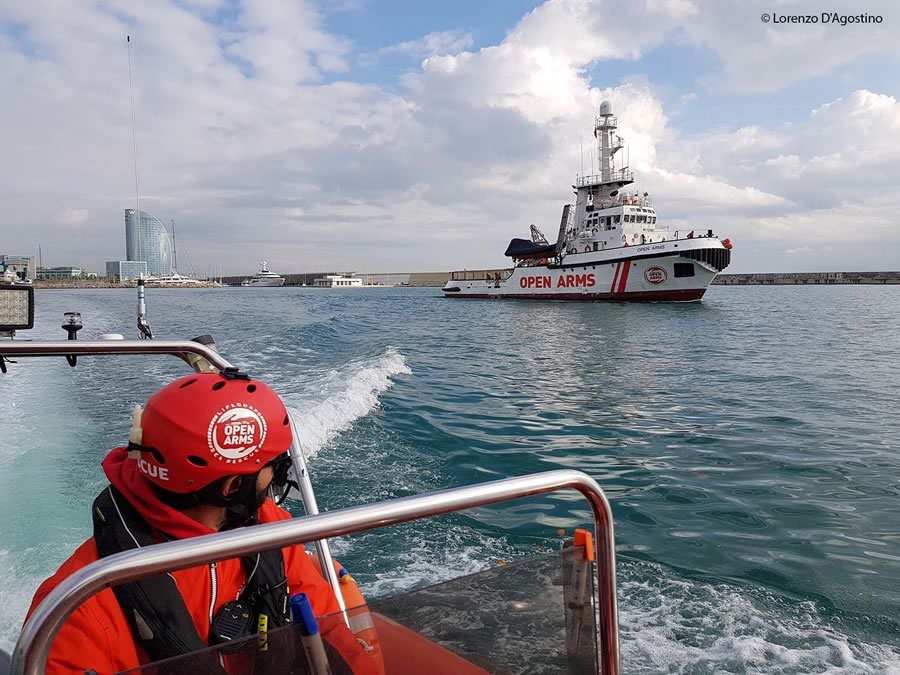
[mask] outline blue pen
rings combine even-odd
[[[303,593],[298,593],[291,597],[290,602],[292,617],[300,632],[301,640],[309,667],[311,675],[331,675],[331,670],[324,647],[319,630],[319,626],[307,595]]]

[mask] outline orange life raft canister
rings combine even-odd
[[[340,582],[340,586],[349,621],[349,627],[366,652],[371,656],[379,672],[384,675],[385,671],[384,660],[380,643],[372,615],[369,611],[367,604],[356,582],[344,567],[338,562],[334,560],[334,568]],[[320,563],[317,556],[311,556],[311,560],[321,573]]]

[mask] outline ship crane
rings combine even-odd
[[[536,244],[549,245],[549,242],[546,237],[543,233],[535,224],[531,224],[530,228],[532,241]]]

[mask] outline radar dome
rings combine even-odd
[[[600,104],[599,111],[600,116],[608,115],[612,115],[613,111],[611,103],[608,101],[604,101]]]

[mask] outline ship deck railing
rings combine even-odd
[[[634,175],[633,171],[625,169],[620,169],[606,173],[578,176],[576,178],[576,187],[580,188],[607,183],[622,182],[634,182]]]
[[[499,272],[501,281],[508,279],[513,272],[513,268],[505,268],[501,269],[463,270],[450,272],[449,281],[496,281],[496,276]]]

